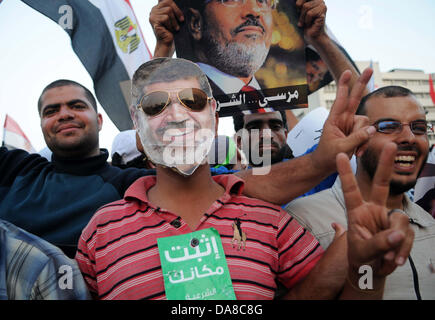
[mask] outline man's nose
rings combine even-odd
[[[264,8],[262,8],[262,7],[258,0],[246,0],[243,9],[243,13],[245,16],[250,15],[259,16],[259,15]]]
[[[74,112],[67,106],[66,105],[62,105],[60,108],[59,113],[59,118],[62,119],[70,119],[74,118]]]
[[[260,135],[262,138],[266,138],[271,139],[273,138],[273,134],[271,129],[266,125],[267,126],[263,126],[260,131]]]
[[[411,127],[409,124],[403,124],[402,131],[400,132],[399,139],[398,143],[409,142],[414,142],[416,138],[415,134],[412,132]]]
[[[185,120],[186,116],[186,108],[180,103],[176,97],[171,97],[170,103],[167,107],[167,121],[180,121]]]

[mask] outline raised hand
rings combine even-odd
[[[175,50],[174,37],[174,33],[180,29],[179,23],[184,21],[184,17],[182,11],[178,7],[173,0],[159,0],[158,4],[152,8],[150,15],[149,21],[156,37],[156,45],[154,55],[154,57],[168,57],[172,56]]]
[[[314,41],[320,36],[325,34],[325,26],[326,14],[327,8],[323,0],[296,0],[296,7],[300,12],[298,26],[304,28],[304,33],[305,39],[308,43],[312,43]]]
[[[393,272],[397,266],[404,264],[411,250],[414,236],[407,216],[397,211],[389,211],[386,206],[389,193],[389,187],[397,146],[393,143],[388,143],[384,148],[380,156],[378,166],[372,182],[370,198],[366,202],[362,196],[351,168],[347,155],[340,153],[337,157],[337,166],[342,186],[348,217],[348,230],[347,234],[348,244],[349,279],[356,286],[359,268],[363,265],[368,265],[372,267],[374,280],[384,281],[386,276]]]
[[[367,84],[372,74],[372,69],[366,68],[353,86],[349,94],[349,82],[352,76],[350,71],[344,71],[338,82],[336,99],[331,109],[328,117],[323,127],[323,131],[317,148],[312,154],[312,158],[315,166],[323,169],[327,172],[332,172],[336,171],[336,155],[341,152],[345,153],[350,157],[357,148],[365,143],[376,130],[373,126],[368,126],[368,118],[364,116],[356,116],[355,113],[361,99],[365,92]]]

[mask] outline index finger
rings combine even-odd
[[[361,100],[361,99],[364,95],[364,94],[367,89],[367,84],[370,80],[374,71],[370,68],[366,68],[353,86],[350,94],[348,111],[352,113],[355,113]]]
[[[337,168],[342,186],[343,193],[347,212],[349,212],[363,204],[363,199],[351,167],[350,162],[347,155],[343,153],[339,153],[336,158]]]
[[[395,143],[390,142],[385,145],[382,150],[377,166],[376,172],[373,178],[372,183],[370,200],[375,203],[382,206],[386,206],[387,199],[389,194],[389,188],[391,177],[393,170],[394,160],[396,153],[397,147]]]
[[[327,118],[333,118],[338,116],[344,112],[346,108],[348,102],[349,88],[349,84],[352,74],[350,70],[345,70],[341,75],[338,82],[337,89],[336,98],[330,110],[329,117]]]
[[[336,99],[330,111],[330,115],[333,117],[346,113],[354,114],[365,91],[367,87],[366,86],[371,77],[373,71],[368,67],[358,78],[356,82],[353,84],[351,92],[349,94],[349,89],[352,78],[352,72],[349,70],[344,71],[340,77],[338,83]]]

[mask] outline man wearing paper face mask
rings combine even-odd
[[[140,178],[131,185],[122,199],[104,206],[94,215],[80,237],[76,259],[92,294],[100,299],[189,299],[196,298],[221,299],[273,299],[277,290],[277,281],[289,290],[285,298],[310,299],[333,298],[341,291],[342,285],[335,277],[325,276],[339,271],[343,261],[335,260],[336,250],[345,250],[341,241],[324,253],[316,239],[278,206],[256,199],[242,196],[244,181],[234,175],[211,176],[209,166],[205,160],[215,133],[217,123],[215,102],[208,93],[206,77],[194,63],[181,59],[158,58],[141,65],[133,77],[132,90],[132,114],[146,153],[156,165],[156,176]],[[174,152],[194,150],[198,155],[189,163],[187,155],[176,158],[165,155],[168,149],[175,149]],[[347,284],[347,297],[362,295]],[[365,253],[355,249],[355,257],[363,262]]]
[[[157,58],[142,65],[135,73],[132,83],[132,116],[146,154],[156,166],[156,176],[149,179],[138,179],[126,192],[124,200],[107,205],[97,213],[83,232],[79,245],[79,252],[76,258],[87,281],[90,291],[102,299],[171,298],[172,290],[166,286],[164,267],[164,257],[157,249],[157,239],[180,235],[190,235],[195,231],[208,232],[216,231],[217,244],[222,245],[228,268],[221,276],[230,280],[230,287],[217,287],[215,299],[273,299],[275,292],[277,278],[289,288],[307,275],[321,257],[323,251],[311,234],[303,234],[298,242],[278,257],[278,249],[270,251],[257,248],[255,243],[264,243],[272,247],[288,245],[287,240],[296,236],[300,229],[279,207],[259,200],[241,196],[244,181],[233,175],[212,176],[206,159],[216,133],[217,122],[216,103],[211,96],[211,90],[205,75],[195,63],[182,59]],[[109,232],[96,235],[94,230],[115,220],[121,223]],[[137,283],[136,274],[141,274],[148,279],[142,283],[143,287],[131,291],[130,284]],[[286,265],[278,260],[293,261],[303,259],[289,270],[281,270]],[[239,268],[240,258],[252,259],[249,268]],[[208,263],[206,267],[198,266],[200,270],[223,270]],[[273,267],[278,273],[262,268],[263,262]],[[127,240],[140,229],[136,242]],[[130,257],[128,267],[120,257]],[[231,240],[237,229],[241,237]],[[87,263],[88,259],[95,261],[96,268]],[[104,269],[102,277],[91,278]],[[135,212],[145,216],[136,220]],[[261,225],[269,231],[258,232]],[[97,251],[105,247],[103,256]],[[258,285],[269,289],[257,290]],[[181,245],[175,238],[172,242]],[[85,242],[92,237],[95,241]]]

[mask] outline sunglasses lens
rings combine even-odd
[[[207,104],[207,96],[205,92],[200,89],[196,88],[187,88],[189,89],[184,89],[179,92],[178,95],[179,98],[182,103],[193,111],[202,111]]]
[[[152,116],[156,115],[162,111],[165,107],[168,101],[169,96],[167,92],[161,91],[155,91],[157,92],[152,92],[144,96],[141,101],[141,106],[146,115]]]

